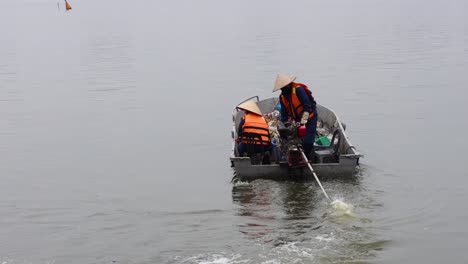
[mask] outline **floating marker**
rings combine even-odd
[[[67,10],[71,10],[72,9],[71,5],[66,1],[68,0],[65,0],[66,11]]]

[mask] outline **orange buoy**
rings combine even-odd
[[[65,0],[66,10],[71,10],[72,9],[71,5],[66,1],[68,0]]]

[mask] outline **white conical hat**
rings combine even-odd
[[[238,106],[237,107],[237,108],[248,111],[255,113],[259,115],[263,115],[262,114],[259,108],[256,103],[257,102],[252,101],[248,101],[243,103]]]
[[[290,76],[282,74],[278,74],[275,82],[273,92],[280,90],[280,89],[294,81],[297,78],[293,76]]]

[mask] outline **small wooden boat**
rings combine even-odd
[[[281,148],[282,158],[278,159],[274,154],[270,159],[266,160],[262,157],[264,154],[268,156],[271,153],[250,153],[251,155],[240,157],[237,152],[237,144],[235,139],[238,138],[237,131],[238,126],[244,114],[243,111],[235,107],[232,114],[232,150],[230,158],[231,162],[231,166],[235,171],[235,178],[242,180],[267,179],[281,180],[296,179],[312,179],[313,176],[308,167],[306,162],[310,162],[316,174],[323,179],[339,177],[351,177],[355,174],[361,155],[351,143],[345,132],[346,127],[332,110],[321,105],[317,105],[318,121],[317,132],[322,134],[322,138],[327,136],[329,145],[321,145],[317,143],[314,146],[313,156],[310,161],[301,160],[300,149],[300,142],[297,144],[288,137],[281,136],[282,139],[280,143],[283,147]],[[256,100],[258,106],[264,115],[274,111],[279,102],[278,98],[271,98],[260,101],[258,96],[254,96],[240,103],[252,100]],[[283,126],[282,132],[287,131]],[[288,129],[293,131],[294,127]]]

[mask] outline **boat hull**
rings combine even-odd
[[[236,177],[241,180],[269,179],[276,180],[302,180],[313,179],[313,176],[307,165],[299,168],[290,168],[286,162],[282,162],[268,165],[252,165],[249,157],[231,157],[231,163],[236,173]],[[352,155],[350,156],[342,156],[339,163],[312,164],[314,171],[320,179],[335,178],[342,178],[353,177],[356,171],[357,166],[359,162],[359,157]]]

